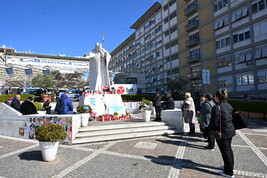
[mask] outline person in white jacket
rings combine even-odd
[[[190,129],[189,133],[187,134],[195,134],[195,106],[193,98],[191,97],[191,93],[185,93],[185,98],[182,109],[183,109],[183,113],[185,121],[185,123],[189,123]]]

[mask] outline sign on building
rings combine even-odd
[[[210,70],[208,69],[203,69],[202,72],[202,78],[203,84],[210,84]]]
[[[113,84],[115,85],[111,85],[111,89],[113,86],[116,90],[118,94],[137,94],[137,85],[135,84]]]

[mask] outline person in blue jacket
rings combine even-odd
[[[55,109],[58,113],[59,114],[75,114],[75,112],[73,110],[73,106],[72,102],[69,98],[67,94],[63,93],[58,100],[56,107],[56,109]]]

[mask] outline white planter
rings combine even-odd
[[[82,127],[88,126],[88,123],[90,114],[88,113],[85,113],[81,114],[81,123]]]
[[[149,110],[143,110],[142,112],[142,116],[145,122],[149,122],[150,121],[151,113],[153,111]]]
[[[52,161],[56,159],[57,152],[58,148],[59,142],[43,142],[39,141],[40,148],[42,153],[43,160],[46,161]]]

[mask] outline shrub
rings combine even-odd
[[[232,105],[233,108],[239,111],[251,112],[267,114],[267,109],[266,111],[267,106],[267,102],[261,101],[250,101],[234,100],[228,100],[228,103]]]
[[[36,139],[43,142],[55,142],[64,140],[67,136],[67,135],[63,126],[59,125],[47,124],[41,126],[36,129]]]
[[[18,94],[10,94],[6,95],[0,95],[0,102],[4,102],[5,101],[9,98],[13,98]],[[29,97],[30,97],[34,98],[35,96],[31,94],[23,94],[19,95],[21,96],[21,101],[23,101],[27,99]]]
[[[152,102],[148,100],[144,99],[142,99],[142,100],[139,104],[140,108],[141,108],[145,110],[151,110],[152,108]]]
[[[43,109],[43,105],[41,103],[37,102],[33,102],[33,103],[38,111],[44,110]]]

